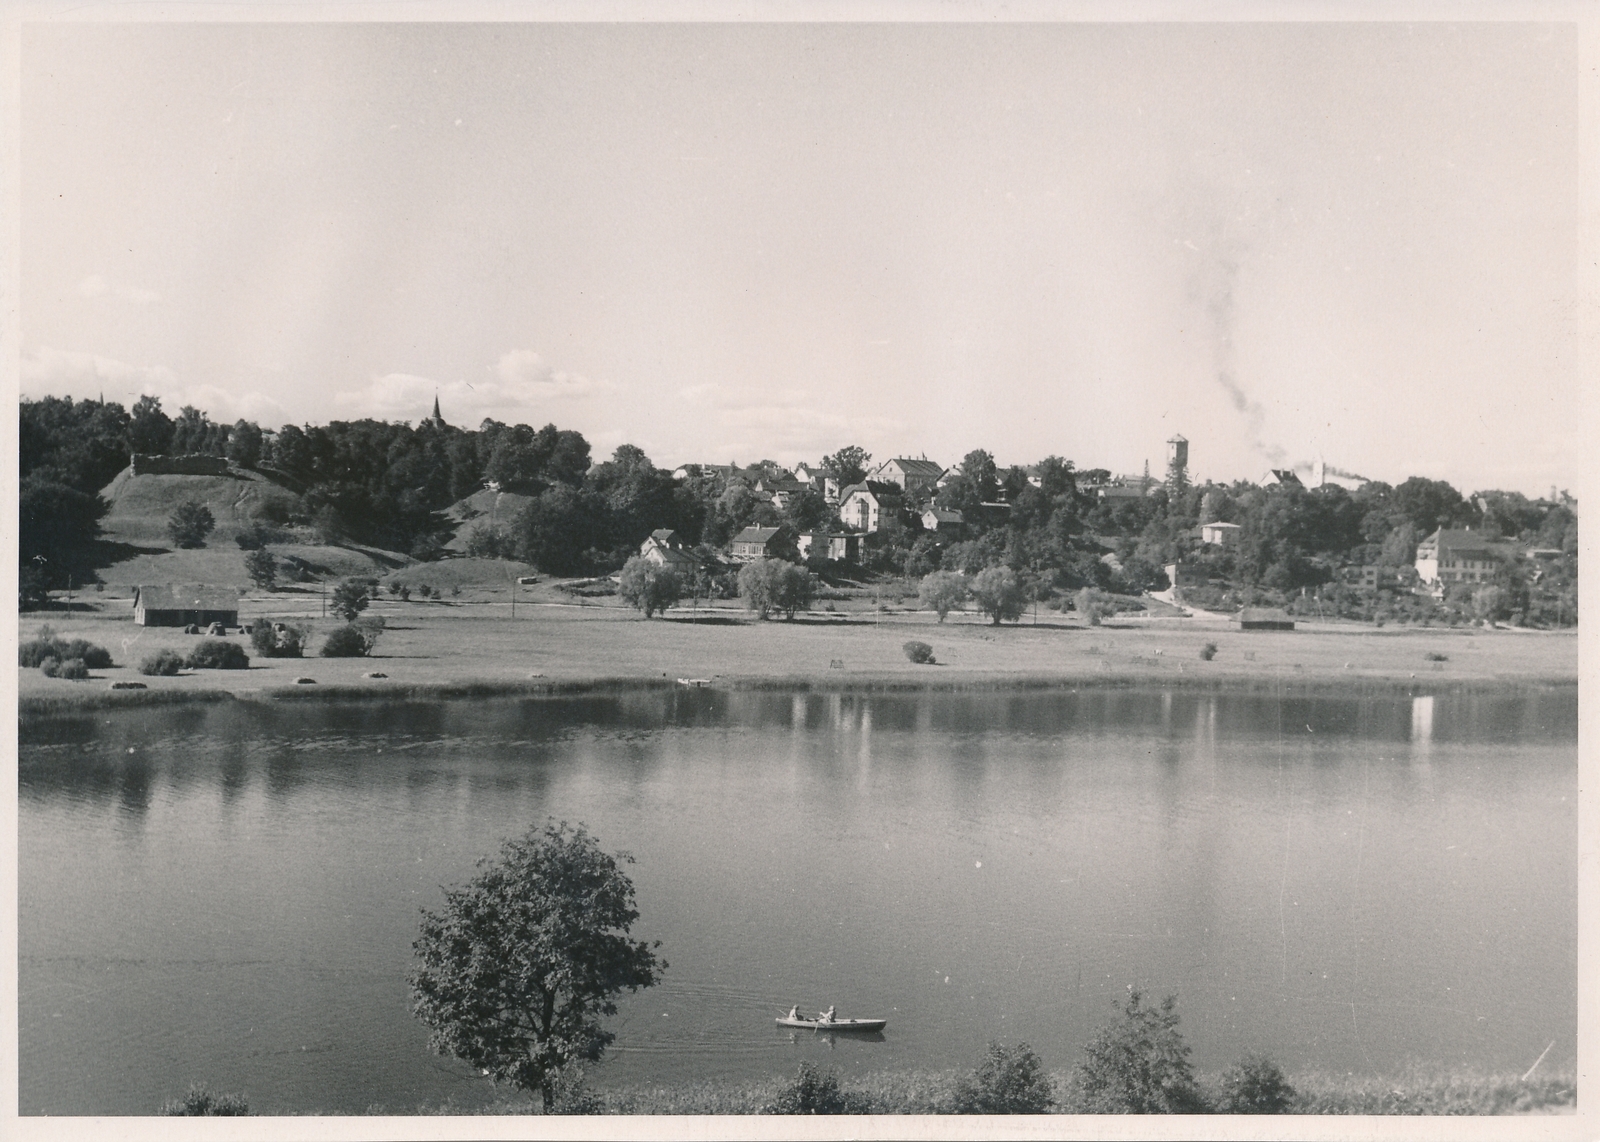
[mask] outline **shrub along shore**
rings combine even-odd
[[[1282,1113],[1292,1115],[1504,1115],[1573,1113],[1576,1103],[1576,1078],[1571,1072],[1531,1076],[1466,1072],[1365,1077],[1309,1072],[1285,1076],[1294,1093]],[[583,1112],[612,1115],[754,1115],[775,1113],[793,1079],[777,1077],[742,1081],[701,1080],[675,1084],[644,1084],[586,1090]],[[966,1075],[953,1071],[872,1072],[838,1080],[841,1093],[863,1113],[890,1115],[953,1114]],[[541,1113],[537,1099],[502,1098],[473,1110],[447,1102],[408,1109],[371,1107],[371,1113],[525,1115]],[[1058,1114],[1084,1113],[1074,1103],[1074,1077],[1071,1072],[1052,1072],[1049,1077],[1058,1099],[1048,1112]],[[1222,1076],[1199,1076],[1203,1088],[1220,1089]]]

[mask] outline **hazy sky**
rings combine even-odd
[[[1198,478],[1259,478],[1268,467],[1314,460],[1394,483],[1412,474],[1538,493],[1579,481],[1577,33],[1570,24],[559,25],[26,25],[22,36],[21,335],[23,392],[191,403],[226,421],[418,420],[438,393],[447,420],[473,427],[484,417],[581,429],[601,456],[626,440],[660,463],[814,459],[845,444],[951,462],[977,446],[1020,464],[1058,453],[1085,467],[1160,470],[1167,436],[1183,433]]]

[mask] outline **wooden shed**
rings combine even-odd
[[[1293,620],[1282,608],[1244,608],[1237,617],[1241,630],[1293,630],[1295,625]]]
[[[193,624],[204,627],[214,622],[230,627],[238,626],[238,591],[229,587],[161,585],[136,587],[134,597],[134,621],[141,626],[186,626]]]

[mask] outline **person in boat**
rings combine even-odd
[[[835,1006],[831,1005],[828,1009],[819,1016],[819,1021],[825,1023],[830,1023],[835,1022]]]
[[[792,1006],[790,1010],[787,1014],[786,1018],[790,1020],[798,1020],[801,1018],[798,1013],[798,1004]]]

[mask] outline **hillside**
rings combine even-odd
[[[453,538],[444,545],[448,551],[466,551],[468,536],[480,526],[493,526],[508,530],[522,509],[532,501],[533,497],[513,492],[500,492],[484,489],[453,504],[441,514],[457,524]]]
[[[112,505],[102,524],[104,561],[98,573],[112,599],[141,584],[194,583],[247,586],[249,581],[235,537],[253,521],[269,516],[283,517],[299,508],[299,496],[261,473],[234,468],[227,476],[133,475],[126,468],[99,493]],[[360,544],[323,545],[306,528],[283,528],[290,540],[270,547],[276,556],[302,561],[315,577],[380,576],[413,562],[407,556]],[[203,503],[217,522],[204,547],[190,550],[175,549],[167,532],[167,521],[175,509],[187,500]]]

